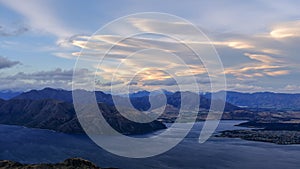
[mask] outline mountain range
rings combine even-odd
[[[72,91],[60,89],[46,88],[41,90],[33,90],[21,93],[8,100],[0,99],[0,123],[5,124],[20,125],[29,127],[48,129],[69,133],[84,133],[79,123],[73,106]],[[118,131],[125,134],[139,134],[151,132],[157,130],[167,128],[162,122],[175,122],[181,105],[181,92],[172,92],[164,91],[151,94],[152,99],[157,100],[159,104],[164,93],[168,104],[165,107],[160,104],[152,106],[149,101],[150,92],[146,91],[142,91],[128,95],[132,104],[136,110],[129,110],[134,117],[138,117],[141,113],[148,112],[148,115],[158,110],[162,109],[163,113],[157,118],[159,121],[155,120],[149,123],[139,123],[131,121],[121,115],[115,107],[113,98],[120,101],[121,106],[125,107],[127,102],[125,95],[113,95],[96,90],[95,94],[99,109],[102,111],[103,115],[112,127]],[[292,120],[299,120],[298,113],[285,112],[289,110],[300,108],[300,94],[286,94],[263,92],[265,93],[251,93],[227,92],[227,101],[215,100],[219,103],[224,103],[225,107],[222,119],[233,120],[255,120],[268,119],[273,121]],[[200,111],[196,120],[205,120],[211,103],[211,93],[204,93],[200,95]],[[264,108],[275,108],[277,110],[272,111],[264,111]],[[190,100],[187,104],[193,104],[193,100]],[[221,92],[217,92],[216,95],[225,94]],[[195,93],[187,93],[191,95],[198,95]],[[286,111],[276,111],[283,108]],[[90,92],[82,90],[79,92]]]
[[[0,124],[19,125],[29,127],[55,130],[56,131],[70,133],[83,133],[83,129],[79,123],[73,106],[72,91],[63,90],[61,89],[46,88],[41,90],[33,90],[22,93],[8,100],[0,100]],[[166,127],[161,121],[171,122],[176,116],[181,105],[181,93],[179,92],[171,93],[173,92],[168,92],[167,97],[167,106],[163,114],[159,119],[160,121],[155,120],[148,123],[140,123],[131,121],[121,115],[116,108],[114,104],[112,95],[97,90],[95,93],[99,108],[102,112],[103,115],[112,127],[119,132],[125,134],[142,134],[166,128]],[[128,110],[133,117],[140,117],[141,112],[148,112],[150,107],[153,109],[160,109],[161,105],[151,106],[149,100],[149,92],[144,91],[137,94],[133,94],[129,99],[136,110]],[[208,110],[210,106],[210,100],[204,97],[200,97],[200,109]],[[225,111],[231,111],[240,110],[241,108],[225,102]],[[113,98],[120,100],[121,106],[125,107],[126,97],[117,95]],[[155,100],[159,100],[162,97],[160,92],[152,96]],[[83,90],[79,92],[90,92]],[[196,93],[188,93],[192,95]],[[194,102],[191,99],[191,104]],[[148,117],[143,114],[143,116]]]
[[[214,93],[218,98],[218,95],[222,95],[226,92],[226,102],[232,105],[239,107],[255,109],[257,108],[264,109],[290,110],[300,110],[300,94],[281,93],[267,92],[244,93],[231,91],[220,91]],[[46,88],[41,90],[33,90],[26,92],[21,93],[19,92],[0,92],[0,98],[5,100],[13,98],[16,99],[30,99],[32,100],[47,99],[49,98],[68,102],[72,102],[72,93],[71,91],[60,89]],[[138,108],[142,110],[149,109],[150,105],[147,101],[151,92],[143,90],[134,93],[130,93],[129,96],[133,105]],[[96,91],[95,94],[98,102],[103,102],[113,106],[113,101],[111,95],[100,91]],[[171,92],[163,89],[163,92],[168,98],[172,98],[173,96],[178,95],[179,92]],[[199,95],[208,100],[211,98],[211,93],[203,93]],[[157,96],[163,94],[160,92],[152,92],[152,95]],[[116,97],[124,97],[123,95],[115,96]]]
[[[221,91],[219,92],[215,92],[216,96],[224,94],[224,92],[226,92],[226,102],[227,102],[240,107],[245,107],[254,109],[258,108],[263,109],[267,109],[288,110],[300,110],[300,94],[279,93],[267,92],[244,93],[230,91]],[[206,93],[202,95],[207,98],[211,98],[211,93]]]
[[[11,99],[33,100],[52,99],[72,103],[73,99],[72,98],[72,91],[63,90],[63,89],[45,88],[41,90],[33,90],[26,92],[24,92],[17,96]],[[150,92],[146,91],[141,91],[139,92],[130,94],[129,96],[132,104],[137,110],[144,111],[148,110],[151,106],[149,100]],[[97,102],[104,103],[111,106],[114,106],[114,99],[121,100],[121,105],[123,101],[125,103],[126,98],[121,95],[114,95],[108,94],[101,91],[95,91],[95,94]],[[167,104],[171,105],[177,108],[180,108],[181,100],[181,92],[171,92],[165,91],[167,102]],[[210,98],[204,97],[200,97],[200,108],[209,109],[210,105]],[[225,111],[228,111],[242,109],[230,103],[225,102]],[[151,96],[154,99],[160,99],[162,96],[161,92]],[[90,92],[82,90],[81,92]],[[189,94],[194,94],[193,92]]]

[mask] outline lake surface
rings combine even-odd
[[[255,168],[264,169],[298,169],[300,166],[300,146],[296,145],[278,145],[270,143],[252,142],[239,139],[221,138],[213,137],[203,144],[198,144],[198,137],[203,124],[202,122],[198,122],[191,131],[189,135],[177,146],[164,154],[158,156],[142,159],[133,159],[121,157],[111,154],[100,148],[91,141],[87,136],[81,135],[73,135],[60,133],[47,130],[33,129],[17,126],[0,125],[0,159],[5,159],[17,161],[24,163],[59,162],[71,157],[79,157],[87,159],[102,167],[117,167],[123,169],[151,169],[156,168],[169,169],[173,168],[188,169],[251,169]],[[240,129],[233,125],[242,121],[221,121],[217,131],[232,129]],[[153,135],[160,132],[150,134]]]

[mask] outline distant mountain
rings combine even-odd
[[[13,99],[12,99],[7,101],[0,100],[0,124],[18,125],[35,128],[49,129],[62,132],[71,133],[84,133],[79,123],[72,103],[62,101],[46,99],[46,100]],[[121,133],[128,134],[141,134],[150,132],[166,128],[161,122],[155,121],[148,123],[137,123],[130,121],[124,117],[120,115],[118,111],[112,106],[103,103],[99,103],[99,109],[102,110],[104,116],[108,122],[113,128]]]
[[[174,93],[166,90],[162,90],[162,92],[160,91],[152,91],[150,92],[145,90],[141,90],[143,91],[139,91],[134,93],[130,93],[129,95],[131,98],[142,97],[149,96],[151,92],[152,96],[153,95],[158,95],[162,94],[163,91],[163,94],[167,95],[171,95]]]
[[[51,99],[68,102],[71,103],[73,102],[72,93],[72,91],[65,90],[61,89],[45,88],[41,90],[32,90],[25,92],[24,92],[13,98],[13,99],[17,99],[36,100]],[[111,105],[113,105],[113,101],[111,95],[109,94],[107,94],[101,91],[96,91],[95,94],[98,102],[102,102]],[[81,90],[83,91],[81,92],[89,92],[87,91]]]
[[[264,109],[279,109],[296,110],[300,110],[300,94],[294,94],[276,93],[268,92],[246,93],[227,91],[226,102],[226,111],[228,111],[243,108],[248,108],[253,109],[257,108]],[[41,90],[33,90],[26,92],[20,94],[12,98],[15,99],[28,99],[32,100],[49,99],[53,99],[67,102],[71,103],[73,99],[72,98],[72,91],[70,91],[59,89],[46,88]],[[134,107],[140,110],[146,110],[150,108],[149,97],[150,91],[140,91],[138,92],[130,94],[130,99]],[[167,97],[168,103],[176,107],[180,106],[180,92],[171,93],[165,90],[164,93]],[[96,91],[95,93],[97,101],[105,103],[109,105],[115,105],[111,95],[100,91]],[[211,93],[201,94],[201,108],[205,108],[208,109],[210,104]],[[221,91],[215,93],[217,97],[225,93]],[[160,97],[161,93],[157,92],[157,94],[153,97]],[[113,96],[119,98],[124,96]],[[7,99],[7,97],[2,99]]]
[[[40,90],[32,90],[21,94],[9,100],[0,99],[0,124],[12,124],[40,128],[50,129],[63,132],[78,133],[83,133],[82,129],[77,119],[75,111],[73,107],[72,91],[58,89],[47,88]],[[114,101],[118,100],[118,107],[121,106],[122,108],[121,112],[128,111],[132,114],[134,119],[140,112],[149,113],[147,117],[157,114],[157,112],[165,112],[157,118],[159,121],[172,122],[176,119],[181,106],[182,97],[188,97],[187,102],[183,106],[189,109],[188,106],[193,106],[195,103],[191,96],[196,96],[199,94],[188,92],[176,92],[174,93],[165,91],[165,96],[158,92],[150,97],[156,102],[150,106],[149,97],[150,92],[142,91],[131,94],[130,98],[131,104],[138,110],[133,110],[127,106],[128,101],[126,97],[119,95],[114,96],[97,90],[95,93],[99,108],[104,112],[103,115],[113,128],[122,133],[127,134],[134,134],[145,133],[165,128],[161,122],[155,121],[148,123],[136,123],[129,120],[122,116],[115,108]],[[250,120],[255,121],[262,120],[275,121],[273,122],[284,121],[299,120],[300,118],[297,113],[293,113],[289,111],[278,111],[275,109],[286,109],[291,110],[300,109],[300,94],[286,94],[265,92],[251,93],[227,92],[227,100],[223,101],[219,96],[223,95],[223,92],[217,92],[215,102],[219,105],[225,104],[225,108],[221,119],[232,120]],[[211,103],[211,93],[200,94],[200,111],[196,120],[205,120]],[[92,93],[84,90],[79,90],[76,92],[83,92],[83,94]],[[164,99],[166,97],[167,104],[164,109]],[[209,117],[213,119],[216,117],[215,115]]]
[[[8,100],[19,95],[20,94],[22,93],[20,92],[6,91],[0,91],[0,97],[1,99]]]
[[[150,92],[145,90],[141,91],[139,91],[134,93],[130,93],[129,95],[131,98],[136,97],[143,97],[151,95],[150,94]]]
[[[23,93],[13,99],[8,101],[0,100],[0,123],[5,124],[10,124],[23,125],[29,127],[33,127],[51,129],[58,131],[76,133],[81,133],[82,129],[76,117],[76,114],[72,104],[72,92],[59,89],[46,88],[42,90],[34,90]],[[139,111],[146,111],[143,113],[149,113],[150,116],[158,112],[164,112],[158,119],[165,122],[174,122],[176,119],[181,105],[182,97],[188,97],[187,102],[184,106],[189,109],[189,106],[192,106],[196,103],[189,97],[197,97],[197,93],[185,92],[174,92],[176,93],[169,92],[164,96],[159,91],[156,95],[152,95],[152,99],[156,101],[155,105],[150,105],[149,98],[149,92],[145,91],[141,91],[130,97],[131,103],[137,110],[134,111],[129,109],[129,111],[135,117]],[[151,123],[135,123],[128,120],[120,114],[118,112],[114,106],[113,96],[100,91],[95,92],[97,101],[99,102],[99,108],[104,111],[104,115],[113,127],[121,133],[140,133],[149,132],[164,128],[160,122],[155,121]],[[257,118],[256,114],[243,108],[238,107],[230,103],[225,102],[221,100],[216,100],[218,105],[225,104],[225,112],[222,118],[227,120],[234,119],[251,120]],[[197,120],[205,120],[212,100],[201,95],[200,98],[200,111]],[[118,106],[121,106],[126,111],[128,111],[127,101],[125,97],[116,95],[114,99],[118,100]],[[164,109],[164,104],[163,97],[166,97],[167,101],[167,105]],[[80,90],[76,92],[83,92],[83,94],[87,94],[85,90]]]
[[[227,92],[226,102],[230,103],[234,105],[242,107],[255,108],[276,109],[277,109],[300,110],[300,94],[292,94],[280,93],[264,92],[248,93],[244,93],[228,91]],[[206,98],[210,98],[212,94],[208,93],[204,95]],[[221,94],[225,91],[223,91],[215,93],[217,95]]]
[[[170,95],[167,97],[168,103],[169,104],[175,107],[180,107],[181,101],[181,92],[176,92],[172,95]],[[224,104],[224,111],[229,111],[240,110],[243,108],[240,108],[232,104],[225,102],[221,100],[217,100],[219,104]],[[207,97],[200,96],[200,108],[206,109],[210,109],[210,106],[211,102],[210,98],[205,98]]]
[[[73,99],[72,98],[72,91],[63,90],[61,89],[46,88],[41,90],[32,90],[21,94],[13,98],[14,99],[38,100],[45,99],[52,99],[71,103]],[[137,110],[144,111],[148,110],[151,106],[149,101],[149,97],[150,91],[141,91],[139,92],[130,94],[130,100],[132,104]],[[167,103],[175,107],[179,108],[181,103],[181,92],[176,92],[174,93],[164,90],[164,94],[166,95],[167,99]],[[114,106],[114,102],[113,98],[111,94],[107,94],[101,91],[95,91],[96,101],[104,103],[111,106]],[[206,109],[210,109],[210,99],[204,97],[200,97],[200,108]],[[230,111],[242,109],[230,103],[225,103],[225,111]],[[118,104],[124,104],[126,107],[126,98],[122,96],[115,95],[114,98],[119,100]],[[160,100],[162,96],[160,92],[157,92],[157,94],[152,95],[154,100]],[[81,92],[87,92],[89,91],[81,90]],[[191,99],[191,104],[193,104],[192,101]]]
[[[41,90],[32,90],[25,92],[24,92],[13,98],[14,99],[31,100],[36,100],[51,99],[68,102],[72,102],[72,92],[70,91],[65,90],[61,89],[45,88]]]

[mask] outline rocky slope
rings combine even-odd
[[[5,160],[0,161],[0,169],[102,169],[94,164],[89,161],[83,159],[77,158],[71,158],[62,162],[54,164],[23,164],[16,162]],[[109,168],[112,169],[114,168]]]

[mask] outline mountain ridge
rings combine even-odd
[[[73,100],[72,95],[72,91],[65,90],[61,89],[45,88],[41,90],[32,90],[27,92],[23,92],[23,93],[11,99],[24,99],[33,100],[48,99],[52,99],[64,101],[71,103],[72,103]],[[142,91],[139,93],[137,93],[137,96],[130,97],[130,100],[132,104],[137,110],[144,111],[148,110],[150,108],[149,95],[150,92],[146,91]],[[114,97],[119,100],[124,100],[124,104],[125,102],[126,104],[125,97],[117,95],[112,96],[111,94],[108,94],[101,91],[95,91],[95,94],[97,102],[102,102],[112,106],[114,105]],[[167,103],[173,105],[171,106],[180,107],[181,96],[181,92],[177,91],[178,92],[169,92],[165,90],[164,89],[164,93],[166,93],[167,101]],[[200,108],[202,108],[209,109],[210,105],[210,101],[209,98],[203,97],[200,96]],[[242,109],[230,103],[225,103],[225,111],[230,111],[234,109]],[[152,97],[156,97],[159,98],[162,94],[157,94]],[[88,91],[82,90],[82,92],[90,92],[92,91]]]

